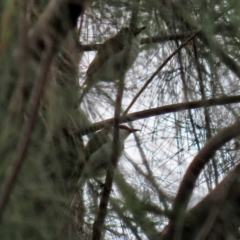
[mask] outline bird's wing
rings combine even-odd
[[[107,128],[102,130],[94,134],[90,140],[89,140],[84,149],[84,154],[86,162],[87,162],[91,154],[92,154],[97,150],[105,143],[108,141],[109,141],[108,132]]]
[[[94,59],[89,66],[88,70],[87,71],[87,75],[91,75],[93,73],[105,63],[109,58],[110,57],[120,52],[124,49],[124,43],[113,37],[105,41],[100,47]]]

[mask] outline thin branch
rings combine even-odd
[[[110,199],[110,203],[112,206],[113,210],[118,216],[125,224],[131,231],[137,240],[141,240],[140,236],[138,234],[137,226],[134,226],[130,220],[129,219],[129,218],[124,215],[124,210],[118,205],[117,201],[113,200],[115,199]]]
[[[147,87],[152,81],[154,78],[163,68],[172,58],[175,54],[179,52],[183,47],[197,35],[200,31],[197,31],[190,37],[185,41],[171,54],[167,57],[167,58],[153,74],[147,81],[144,85],[136,95],[131,102],[125,111],[124,110],[123,116],[125,116],[136,101],[137,99]]]
[[[128,160],[133,166],[137,173],[143,176],[149,183],[154,189],[157,193],[159,201],[159,202],[163,204],[164,208],[164,210],[161,210],[161,215],[164,215],[168,217],[170,216],[170,212],[168,208],[167,203],[171,203],[173,202],[173,198],[172,197],[167,195],[160,187],[159,185],[154,178],[152,172],[149,174],[150,173],[145,173],[138,165],[138,164],[133,161],[129,158],[127,158]],[[159,216],[160,214],[160,209],[158,212]]]
[[[118,189],[124,198],[125,200],[125,205],[128,210],[132,213],[136,225],[140,227],[142,232],[147,236],[147,239],[154,240],[152,239],[157,239],[156,237],[158,234],[157,229],[156,231],[155,225],[152,219],[149,217],[145,208],[147,206],[143,206],[143,201],[140,200],[137,195],[136,192],[135,188],[129,184],[127,182],[124,177],[124,173],[123,175],[117,168],[117,173],[116,175],[115,182],[118,188]]]
[[[159,185],[156,181],[153,175],[153,173],[151,169],[147,160],[147,158],[141,144],[141,142],[138,136],[134,132],[134,137],[139,151],[144,165],[147,171],[147,174],[143,172],[139,166],[133,161],[131,161],[131,162],[134,167],[138,172],[139,173],[144,176],[147,181],[152,185],[157,193],[159,200],[163,205],[166,212],[168,212],[168,208],[167,201],[170,201],[170,199],[165,192],[161,189]],[[131,126],[132,128],[132,124],[130,124]]]
[[[140,0],[133,0],[132,3],[132,13],[130,21],[130,28],[134,28],[137,27],[138,19],[138,14],[139,10]]]
[[[118,91],[117,93],[115,110],[114,119],[114,124],[113,143],[112,150],[111,163],[111,167],[109,167],[107,171],[105,183],[102,191],[102,195],[99,206],[99,210],[93,225],[93,231],[92,240],[100,240],[103,229],[104,223],[107,213],[107,208],[111,191],[113,182],[115,168],[116,168],[120,153],[119,140],[119,129],[118,127],[119,123],[119,119],[121,107],[122,98],[123,94],[124,84],[123,85],[124,76],[122,76],[121,81],[119,81]]]
[[[127,60],[122,62],[122,72],[118,85],[116,100],[113,125],[114,125],[113,139],[112,154],[110,161],[111,167],[109,167],[107,171],[105,183],[103,189],[102,196],[100,201],[99,210],[95,221],[93,225],[93,231],[92,240],[101,240],[101,235],[103,228],[104,223],[107,213],[107,206],[109,201],[110,193],[112,188],[115,168],[116,168],[121,153],[120,149],[119,136],[119,128],[118,128],[120,121],[120,114],[121,110],[124,87],[125,72],[124,70],[128,64],[129,54],[128,48],[125,48],[123,55],[123,59]],[[130,27],[132,27],[136,25],[137,18],[139,9],[139,0],[135,0],[135,2],[132,7],[132,13]]]
[[[223,47],[221,45],[214,37],[210,36],[202,31],[200,35],[199,33],[199,39],[203,42],[209,47],[210,47],[212,52],[214,52],[216,56],[220,58],[220,59],[240,80],[240,68],[239,66],[234,59],[225,52]],[[213,46],[215,47],[212,47]]]
[[[194,59],[198,75],[199,81],[200,90],[202,97],[203,101],[204,100],[206,99],[205,89],[204,88],[204,83],[199,59],[198,52],[195,39],[194,38],[193,45],[194,55]],[[204,112],[206,131],[206,136],[207,140],[211,138],[212,135],[211,130],[210,124],[211,120],[210,118],[209,109],[206,107],[204,107]],[[219,181],[218,178],[218,174],[216,160],[213,156],[212,160],[211,160],[214,171],[215,184],[217,185]]]
[[[223,46],[217,41],[215,37],[209,34],[209,30],[208,27],[202,29],[202,31],[198,34],[198,38],[207,46],[211,49],[211,52],[215,52],[214,53],[239,79],[240,77],[240,68],[239,66],[229,54],[225,51]],[[176,17],[180,20],[184,19],[185,23],[187,24],[189,29],[194,29],[198,28],[199,24],[193,17],[189,17],[189,14],[187,13],[185,8],[180,4],[174,3],[176,4],[172,4],[172,8]],[[185,17],[188,16],[187,18]]]
[[[47,78],[53,57],[53,49],[51,45],[49,48],[46,52],[45,56],[43,57],[42,62],[37,79],[34,86],[30,99],[30,104],[28,113],[28,117],[25,124],[17,146],[15,159],[14,159],[9,173],[6,177],[5,181],[5,185],[3,188],[3,192],[0,199],[0,220],[4,210],[7,204],[17,178],[17,176],[25,159],[30,140],[31,135],[35,125],[37,116],[38,116],[38,112],[40,104],[40,100],[44,90],[47,80]]]
[[[104,224],[107,213],[107,208],[112,187],[113,183],[114,173],[116,167],[121,153],[120,149],[119,140],[119,128],[118,128],[120,121],[119,123],[122,101],[123,94],[124,88],[124,83],[125,73],[123,70],[124,68],[124,64],[127,64],[127,61],[123,62],[122,63],[122,67],[121,65],[122,72],[118,85],[116,100],[113,125],[114,126],[113,139],[112,152],[110,160],[110,166],[107,171],[105,183],[102,192],[102,196],[101,198],[97,215],[93,225],[93,231],[92,240],[100,240],[103,229]],[[127,47],[124,51],[123,55],[123,59],[129,59],[129,52]]]

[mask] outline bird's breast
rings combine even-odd
[[[111,159],[113,153],[112,142],[107,142],[109,143],[105,143],[100,149],[96,151],[90,156],[88,160],[87,165],[88,168],[91,173],[90,175],[99,177],[103,176],[106,172],[106,170],[108,167],[110,163]],[[121,155],[124,149],[124,144],[121,144],[120,142],[119,146],[120,150],[120,153]]]

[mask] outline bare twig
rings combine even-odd
[[[99,206],[99,210],[95,221],[93,225],[93,231],[92,240],[100,240],[103,228],[103,227],[107,212],[107,207],[109,200],[110,194],[112,187],[114,175],[114,171],[116,167],[120,152],[119,143],[119,129],[118,127],[119,123],[119,119],[121,107],[122,95],[123,95],[124,83],[123,85],[124,75],[119,83],[119,84],[116,101],[115,111],[114,118],[114,124],[113,143],[112,150],[111,163],[112,167],[109,167],[107,171],[105,183],[103,188],[102,195]]]
[[[119,128],[118,128],[121,109],[122,99],[124,87],[124,81],[125,75],[124,70],[118,84],[118,88],[117,92],[115,108],[113,126],[114,126],[113,139],[112,151],[111,162],[111,167],[109,167],[107,171],[105,183],[103,188],[102,195],[99,206],[99,210],[95,221],[93,225],[93,231],[92,240],[100,240],[103,228],[104,223],[107,213],[107,207],[109,200],[110,194],[112,187],[114,175],[114,171],[117,165],[120,153],[119,140]],[[129,52],[125,50],[123,59],[128,59],[128,56]]]
[[[113,141],[111,161],[111,167],[109,167],[107,171],[105,183],[103,189],[102,196],[100,201],[99,210],[95,221],[93,225],[93,231],[92,240],[100,240],[103,227],[104,223],[107,213],[107,207],[109,200],[110,194],[112,187],[115,169],[117,165],[120,155],[119,134],[119,130],[118,126],[120,122],[120,116],[124,86],[125,73],[126,72],[122,71],[122,75],[120,78],[118,85],[116,101],[115,108],[113,126],[114,124]],[[132,10],[131,25],[134,25],[137,18],[139,7],[139,3],[137,0],[136,4],[133,5]],[[123,59],[127,59],[122,64],[122,69],[124,69],[124,65],[128,64],[127,62],[129,58],[129,53],[128,48],[126,48],[123,55]]]

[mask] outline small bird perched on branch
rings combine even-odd
[[[84,152],[86,164],[81,177],[78,182],[78,187],[82,187],[89,178],[96,178],[103,177],[106,173],[106,171],[111,164],[111,159],[113,148],[112,149],[113,143],[113,128],[109,129],[110,128],[105,128],[92,135],[94,136],[90,139],[84,149]],[[129,127],[125,125],[119,125],[119,140],[120,156],[123,152],[124,148],[124,142],[130,134],[134,132],[139,131],[139,129],[134,129]]]
[[[140,40],[140,33],[147,27],[133,28],[126,27],[121,29],[115,36],[105,41],[100,47],[95,57],[89,66],[86,75],[86,79],[83,84],[84,89],[80,98],[80,103],[85,95],[94,85],[100,81],[109,82],[113,82],[119,79],[122,75],[126,73],[133,64],[137,57],[139,52]],[[127,56],[127,60],[123,58]]]

